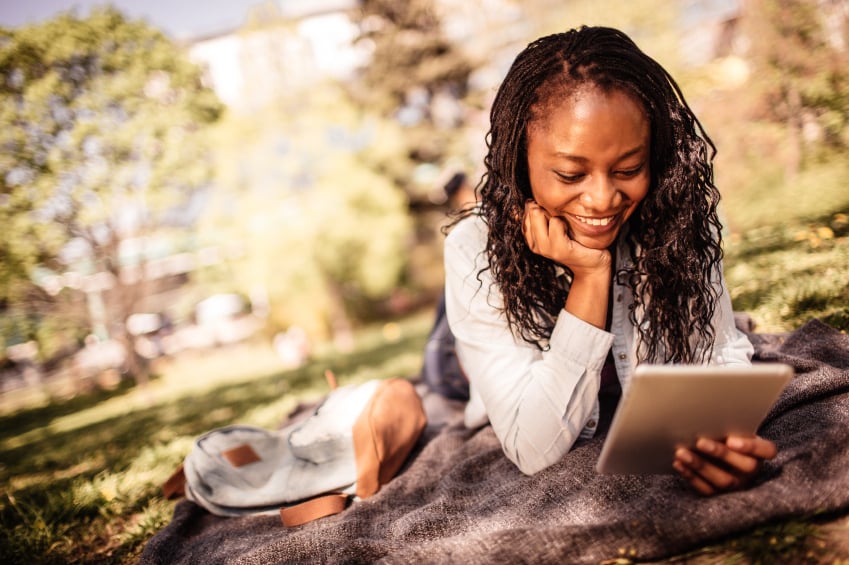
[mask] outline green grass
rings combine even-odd
[[[432,316],[429,311],[402,321],[400,338],[387,339],[378,328],[367,329],[358,336],[357,346],[352,353],[339,354],[327,348],[301,369],[282,371],[270,346],[254,343],[186,357],[161,367],[161,374],[145,391],[126,386],[5,414],[0,423],[0,563],[127,563],[135,561],[145,541],[170,520],[174,504],[161,498],[160,486],[190,450],[194,438],[212,428],[238,422],[271,428],[278,426],[299,403],[314,401],[328,390],[323,376],[326,368],[334,371],[341,384],[369,379],[416,375],[421,365],[421,353]]]
[[[798,327],[815,316],[832,326],[845,331],[849,329],[849,209],[805,222],[797,221],[774,227],[760,228],[729,238],[726,247],[725,273],[735,310],[750,313],[757,323],[757,330],[763,332],[786,332]]]
[[[804,519],[794,519],[764,525],[742,535],[733,537],[718,544],[706,546],[663,562],[666,565],[679,564],[702,565],[710,564],[721,565],[740,565],[744,564],[759,565],[787,564],[800,565],[815,565],[826,563],[840,564],[828,548],[828,539],[818,525],[824,518],[815,516]],[[630,561],[623,561],[619,565],[631,565]]]

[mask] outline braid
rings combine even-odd
[[[504,314],[515,335],[544,349],[557,315],[565,303],[568,290],[556,282],[555,263],[530,251],[521,232],[525,201],[532,197],[527,168],[527,131],[530,123],[541,118],[579,85],[592,84],[606,91],[621,90],[642,103],[651,125],[651,189],[629,222],[627,237],[633,266],[616,274],[633,291],[636,308],[630,312],[631,321],[640,329],[642,359],[675,362],[693,362],[705,358],[712,348],[715,335],[711,323],[718,296],[711,282],[721,260],[720,225],[716,210],[720,195],[713,183],[712,160],[716,150],[688,105],[674,79],[656,62],[646,55],[622,32],[604,27],[586,27],[541,38],[530,44],[514,61],[493,102],[487,139],[486,172],[479,186],[481,201],[478,211],[489,228],[485,252],[492,275],[504,298]]]

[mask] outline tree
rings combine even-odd
[[[83,275],[80,284],[93,300],[102,297],[105,308],[103,326],[130,351],[130,369],[140,382],[147,380],[146,370],[135,355],[134,336],[127,330],[126,321],[139,307],[152,280],[147,274],[147,248],[154,233],[185,228],[191,218],[186,214],[186,203],[209,182],[211,172],[204,139],[204,125],[217,120],[222,108],[213,93],[202,85],[200,71],[186,59],[179,48],[158,31],[141,22],[130,21],[112,8],[94,10],[86,19],[69,12],[45,23],[12,30],[0,30],[0,73],[5,79],[0,86],[0,216],[5,231],[0,247],[0,296],[8,309],[30,310],[35,303],[21,303],[37,294],[41,315],[57,303],[53,296],[62,289],[62,283],[46,289],[31,284],[37,268],[57,275],[68,269]],[[141,251],[134,259],[126,256],[131,242]]]
[[[308,97],[298,92],[278,96],[276,102],[259,114],[234,114],[216,126],[216,147],[220,154],[217,186],[201,225],[200,236],[205,245],[231,251],[230,258],[205,274],[208,284],[220,285],[216,290],[268,297],[271,331],[282,330],[293,324],[303,327],[313,339],[331,338],[344,345],[363,303],[372,306],[386,299],[403,275],[411,233],[407,199],[400,188],[370,168],[366,153],[380,151],[379,144],[398,138],[387,134],[388,123],[357,111],[337,85],[327,83],[312,87]]]
[[[420,164],[440,164],[449,157],[465,156],[466,150],[459,127],[464,119],[460,103],[467,93],[469,76],[475,66],[459,46],[452,43],[443,32],[441,17],[433,0],[413,0],[406,2],[387,0],[363,0],[355,17],[362,31],[359,41],[370,43],[373,47],[371,62],[363,69],[359,80],[349,88],[362,107],[376,109],[386,118],[397,120],[405,127],[405,135],[390,162],[375,164],[396,176],[396,183],[407,188],[412,197],[417,197],[413,169]],[[398,162],[406,163],[404,167],[398,167]]]
[[[826,2],[810,0],[750,0],[746,3],[745,20],[751,45],[749,56],[757,83],[761,86],[759,111],[760,117],[783,124],[787,135],[786,177],[792,178],[797,175],[803,163],[806,142],[816,141],[825,146],[844,148],[849,144],[849,42],[849,18],[845,2]]]

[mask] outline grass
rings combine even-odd
[[[301,402],[314,401],[326,392],[324,369],[334,370],[341,384],[375,378],[413,375],[419,370],[424,342],[432,319],[428,311],[400,323],[400,336],[374,327],[360,333],[355,351],[342,355],[329,348],[319,352],[311,362],[296,370],[282,370],[269,345],[252,343],[174,360],[159,367],[160,376],[144,390],[126,386],[5,414],[0,420],[0,563],[134,563],[146,540],[169,521],[175,504],[160,497],[160,486],[187,454],[195,437],[211,429],[236,422],[274,428]]]
[[[835,539],[845,539],[849,521],[842,520],[836,529],[829,530],[825,524],[834,517],[812,516],[807,518],[794,519],[764,525],[742,535],[733,537],[717,544],[707,546],[662,562],[663,565],[685,564],[690,565],[771,565],[775,564],[816,565],[827,563],[834,565],[844,565],[849,562],[845,552],[849,549],[844,543],[842,548],[833,547],[831,536]],[[628,559],[619,559],[617,565],[632,565]]]
[[[237,422],[275,428],[299,403],[318,399],[326,390],[322,372],[330,367],[343,383],[417,373],[431,316],[427,311],[400,322],[400,338],[377,327],[360,332],[355,350],[343,355],[329,348],[318,352],[310,363],[296,370],[283,370],[268,344],[252,343],[166,361],[156,369],[159,376],[143,391],[122,383],[117,389],[41,403],[0,415],[0,563],[133,563],[147,539],[169,522],[175,504],[160,497],[160,486],[187,453],[195,437],[213,428]],[[752,314],[760,331],[787,332],[815,316],[844,331],[849,330],[849,224],[846,210],[768,228],[755,228],[729,235],[726,246],[726,273],[735,308]],[[742,536],[719,543],[669,561],[673,563],[841,563],[830,552],[829,530],[845,537],[847,528],[828,530],[834,518],[812,517],[765,526]]]
[[[849,233],[849,209],[809,221],[754,229],[740,235],[732,234],[726,246],[726,277],[735,310],[749,312],[758,324],[757,330],[763,332],[785,332],[794,329],[813,317],[817,317],[830,325],[844,331],[849,330]]]

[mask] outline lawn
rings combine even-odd
[[[422,312],[398,322],[397,327],[374,326],[360,331],[354,351],[343,355],[328,347],[318,351],[308,364],[296,370],[283,370],[268,344],[255,342],[165,361],[157,367],[157,377],[144,391],[123,383],[116,388],[12,410],[6,398],[0,426],[0,563],[130,563],[136,560],[146,540],[169,521],[175,504],[160,497],[160,486],[187,453],[194,438],[209,429],[237,422],[275,428],[299,402],[314,400],[326,392],[324,369],[333,369],[341,383],[417,374],[432,313]],[[786,332],[815,316],[844,331],[849,330],[849,209],[802,220],[789,221],[776,228],[754,228],[726,237],[726,274],[736,310],[751,313],[761,332]],[[830,554],[829,562],[837,562],[831,542],[848,531],[845,516],[829,516],[773,525],[681,558],[705,563],[721,556],[727,562],[814,562]]]
[[[160,497],[160,486],[188,452],[195,437],[210,429],[236,422],[274,428],[301,402],[314,401],[327,391],[323,371],[332,369],[341,384],[373,378],[415,375],[419,369],[424,342],[432,319],[429,311],[404,319],[396,326],[367,328],[360,332],[354,352],[340,356],[330,348],[319,350],[312,361],[297,370],[283,370],[269,344],[254,342],[166,361],[158,367],[159,376],[143,391],[125,384],[118,388],[4,414],[0,420],[0,563],[134,563],[146,540],[169,521],[175,504]]]

